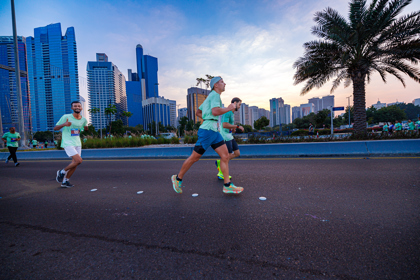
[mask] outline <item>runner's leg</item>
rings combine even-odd
[[[181,179],[182,179],[186,172],[190,169],[192,165],[200,159],[202,155],[198,153],[195,151],[193,151],[189,158],[186,160],[184,162],[179,173],[178,174],[178,178]]]
[[[80,155],[79,154],[75,154],[77,155],[72,156],[72,161],[65,169],[64,167],[64,171],[66,171],[66,175],[65,178],[68,179],[70,178],[75,171],[78,165],[80,165],[82,162],[83,161]]]
[[[230,182],[229,175],[229,166],[228,168],[229,157],[228,150],[226,144],[225,144],[215,149],[215,151],[220,157],[220,168],[224,176],[224,183],[226,184]]]

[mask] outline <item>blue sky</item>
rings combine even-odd
[[[344,16],[348,15],[348,1],[340,0],[327,0],[313,1],[305,0],[219,1],[129,1],[87,0],[83,1],[31,0],[15,0],[18,36],[33,36],[33,28],[60,22],[64,35],[66,28],[71,26],[75,28],[78,52],[79,74],[82,80],[80,87],[80,94],[87,98],[87,91],[85,82],[87,61],[95,60],[96,52],[105,52],[113,63],[127,76],[127,69],[135,69],[135,46],[141,43],[145,53],[157,57],[159,62],[159,93],[166,98],[173,99],[186,108],[186,89],[196,84],[195,79],[206,74],[221,75],[227,84],[226,91],[222,96],[223,103],[228,104],[230,99],[236,96],[240,97],[245,103],[269,109],[269,98],[282,97],[286,103],[295,106],[307,102],[308,98],[326,96],[331,88],[329,84],[318,90],[313,90],[304,96],[299,95],[304,84],[293,86],[293,62],[304,53],[303,43],[316,39],[310,32],[310,28],[314,25],[313,14],[330,6]],[[387,103],[398,101],[410,102],[416,98],[420,98],[420,85],[405,76],[407,88],[394,78],[389,76],[387,85],[383,83],[379,75],[375,75],[367,88],[367,106],[379,101]],[[0,36],[12,35],[10,1],[0,1]],[[347,105],[347,96],[352,95],[352,88],[341,87],[334,92],[336,106]],[[406,14],[420,9],[420,1],[415,1],[402,12]]]

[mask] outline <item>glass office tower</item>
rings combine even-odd
[[[88,94],[90,109],[96,108],[100,111],[96,113],[90,112],[90,120],[93,126],[97,129],[101,129],[106,127],[110,121],[114,121],[120,118],[126,126],[127,124],[127,118],[121,116],[122,111],[127,111],[126,81],[124,75],[119,71],[118,67],[111,62],[108,62],[108,58],[105,54],[99,53],[97,55],[97,61],[88,61],[87,66]],[[116,105],[117,113],[114,115],[108,117],[105,113],[105,109],[110,105]]]
[[[27,37],[28,74],[31,91],[32,126],[34,131],[44,131],[48,130],[52,131],[56,123],[63,114],[71,113],[71,101],[79,101],[79,86],[78,75],[77,52],[75,33],[73,26],[68,28],[64,36],[62,36],[61,23],[56,23],[34,29],[34,37]]]
[[[1,119],[3,127],[3,132],[8,132],[10,127],[14,126],[17,130],[19,129],[18,108],[18,103],[16,86],[15,63],[13,36],[0,36],[0,105]],[[18,44],[19,61],[20,75],[20,79],[22,95],[23,114],[25,131],[30,132],[32,128],[31,123],[31,111],[28,79],[27,74],[26,45],[26,41],[25,37],[17,36]]]

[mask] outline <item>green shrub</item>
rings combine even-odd
[[[169,138],[171,144],[179,144],[180,143],[179,138],[174,136],[174,138],[173,136],[170,140]]]

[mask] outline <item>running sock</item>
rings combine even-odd
[[[177,176],[176,179],[181,182],[182,182],[182,179],[179,178],[177,174]]]
[[[229,187],[231,183],[232,182],[228,182],[230,183],[224,184],[225,187]]]

